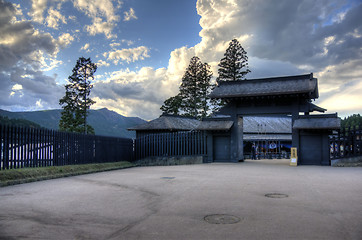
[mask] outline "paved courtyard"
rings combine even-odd
[[[212,164],[160,167],[141,167],[45,181],[0,188],[0,239],[362,239],[362,168],[341,168],[314,166],[306,166],[290,167],[287,160],[263,160],[232,164]]]

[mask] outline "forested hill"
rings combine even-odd
[[[110,136],[118,137],[135,138],[135,132],[131,131],[127,131],[127,127],[128,128],[141,124],[145,123],[146,121],[137,117],[125,117],[113,111],[112,111],[105,108],[97,110],[90,110],[89,116],[87,120],[90,125],[95,129],[95,135]],[[11,119],[24,119],[38,124],[42,127],[50,129],[58,130],[58,126],[61,115],[61,109],[54,110],[35,111],[29,112],[12,112],[0,110],[0,116],[5,116]]]
[[[41,126],[40,125],[35,123],[28,120],[22,119],[11,119],[6,116],[1,116],[0,114],[0,124],[5,125],[9,125],[19,127],[37,128],[41,128]]]
[[[362,125],[362,116],[359,114],[354,114],[352,115],[351,115],[342,119],[341,123],[341,127],[342,129],[347,128],[361,127]]]

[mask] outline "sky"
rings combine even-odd
[[[197,56],[212,67],[214,80],[217,76],[217,66],[231,40],[237,38],[247,52],[251,72],[245,77],[249,79],[313,73],[318,80],[320,97],[314,103],[324,108],[328,109],[327,113],[338,113],[342,118],[355,113],[362,113],[362,0],[204,0],[155,0],[0,0],[0,109],[12,111],[26,111],[59,109],[59,99],[65,95],[64,87],[79,57],[89,57],[98,67],[95,76],[91,96],[96,102],[92,109],[107,108],[128,117],[138,117],[148,120],[156,118],[161,114],[160,107],[166,99],[177,94],[182,77],[192,57]]]

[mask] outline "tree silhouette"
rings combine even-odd
[[[237,39],[233,39],[229,44],[229,46],[224,54],[224,57],[220,60],[218,72],[218,76],[217,81],[233,81],[244,80],[246,74],[250,72],[248,65],[248,60],[247,53],[238,41]]]
[[[203,64],[198,57],[195,56],[191,58],[188,68],[187,68],[183,77],[182,82],[180,86],[180,95],[182,99],[181,110],[185,113],[183,114],[187,116],[198,117],[198,110],[200,106],[199,85],[199,80],[200,72],[202,68]]]
[[[167,99],[161,107],[161,110],[165,113],[180,114],[185,116],[189,116],[201,119],[202,117],[206,117],[211,109],[212,105],[210,98],[208,96],[214,86],[210,81],[212,77],[212,73],[210,70],[210,66],[206,63],[202,63],[199,57],[195,56],[191,58],[188,68],[187,67],[182,79],[182,82],[179,88],[179,94],[174,97]]]
[[[165,113],[169,114],[178,115],[180,112],[181,105],[182,101],[182,99],[180,95],[175,95],[177,96],[171,97],[165,100],[163,105],[162,105],[160,109]]]
[[[353,128],[357,128],[361,129],[362,125],[362,116],[359,114],[353,114],[349,116],[344,118],[341,122],[341,129],[346,130],[344,129]]]
[[[58,101],[61,106],[62,106],[63,110],[61,114],[61,118],[59,124],[59,129],[63,131],[94,134],[94,130],[92,126],[88,125],[87,122],[88,111],[92,105],[96,102],[89,98],[90,92],[93,87],[90,81],[94,79],[94,73],[96,72],[97,68],[96,64],[92,62],[90,58],[80,57],[77,61],[75,66],[72,71],[72,75],[68,76],[69,83],[65,85],[66,92],[64,97]]]

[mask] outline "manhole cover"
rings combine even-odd
[[[238,223],[241,219],[237,217],[232,215],[220,214],[216,214],[212,215],[209,215],[205,217],[204,218],[205,221],[211,224],[233,224]]]
[[[264,197],[273,198],[287,198],[288,196],[289,195],[278,193],[269,193],[264,195],[266,196]]]
[[[176,177],[161,177],[161,179],[174,179]]]

